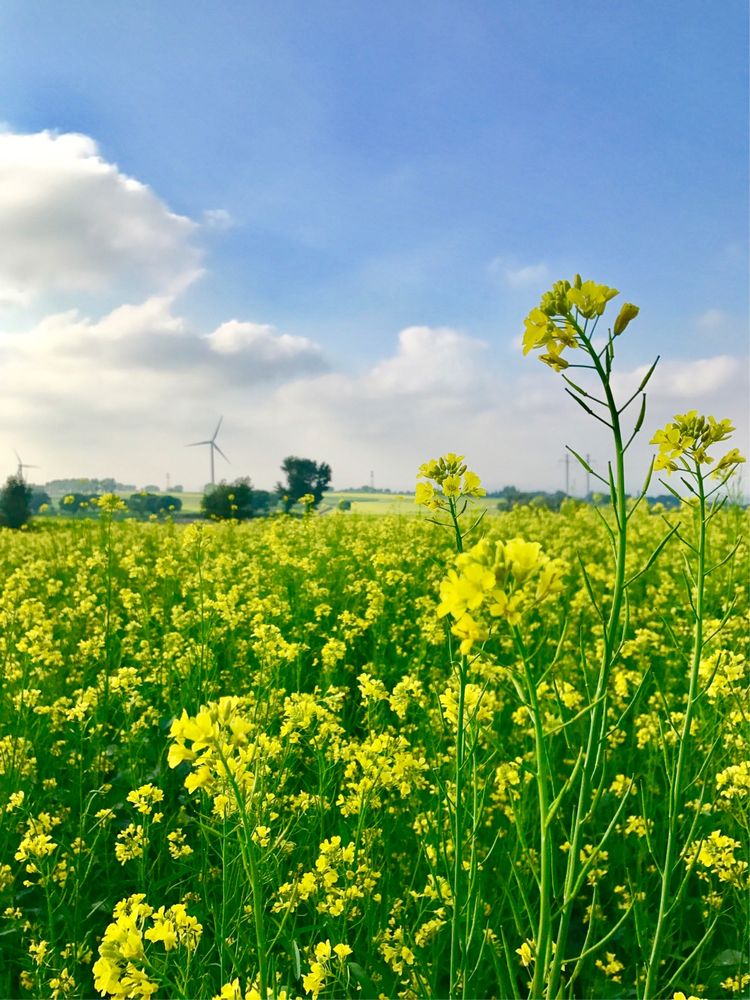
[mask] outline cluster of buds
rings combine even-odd
[[[415,502],[433,511],[444,510],[462,498],[486,496],[486,490],[482,488],[479,476],[468,469],[463,456],[452,453],[448,453],[438,459],[434,459],[420,465],[417,478],[427,480],[416,484]]]
[[[565,280],[557,281],[551,289],[542,296],[539,306],[531,311],[525,319],[525,330],[523,338],[523,351],[525,355],[535,349],[542,349],[546,353],[540,354],[540,360],[557,371],[563,371],[570,363],[561,355],[565,348],[573,349],[582,346],[581,335],[589,319],[596,321],[604,312],[608,302],[618,294],[618,290],[590,281],[582,281],[580,275],[576,275],[572,284]],[[615,336],[621,334],[633,318],[638,315],[639,308],[631,303],[624,303],[614,323],[613,332]]]
[[[440,588],[441,602],[437,608],[438,617],[449,615],[455,620],[451,632],[461,640],[460,652],[467,656],[476,642],[482,642],[489,637],[491,619],[506,619],[512,626],[520,623],[523,612],[561,589],[564,566],[560,560],[551,559],[543,553],[539,542],[528,542],[518,537],[505,542],[484,540],[456,558],[456,568],[449,571]]]
[[[685,414],[676,414],[672,422],[656,432],[650,443],[659,446],[659,451],[655,459],[654,466],[655,470],[666,470],[668,474],[678,470],[691,471],[688,467],[678,465],[678,461],[688,459],[700,466],[712,464],[716,459],[708,454],[708,449],[715,444],[725,440],[734,432],[735,428],[729,419],[718,421],[712,416],[705,417],[692,410]],[[713,472],[713,476],[730,475],[734,468],[746,460],[734,447],[720,458]]]

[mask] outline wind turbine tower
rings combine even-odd
[[[206,445],[209,446],[210,454],[210,482],[213,487],[215,484],[215,460],[214,453],[218,452],[228,463],[229,461],[227,457],[216,442],[217,436],[223,420],[223,416],[220,418],[212,437],[206,440],[192,443],[185,446],[190,447],[202,446]]]
[[[35,468],[39,468],[38,466],[33,464],[23,463],[22,459],[18,452],[14,448],[14,453],[18,461],[17,474],[17,478],[22,481],[25,481],[24,474],[24,469]]]

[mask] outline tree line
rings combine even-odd
[[[201,503],[201,512],[205,517],[217,520],[245,520],[279,512],[292,513],[303,497],[308,510],[318,506],[330,484],[332,474],[330,464],[289,455],[280,466],[286,481],[277,483],[274,491],[255,489],[249,477],[239,478],[230,483],[224,481],[206,488]],[[20,475],[9,476],[0,493],[0,525],[20,529],[33,515],[54,509],[55,505],[46,490],[28,484]],[[69,516],[95,515],[98,511],[98,501],[106,492],[115,492],[116,480],[76,480],[54,481],[60,483],[90,486],[88,492],[73,488],[58,500],[56,513]],[[149,488],[123,498],[128,514],[142,518],[171,516],[182,512],[183,502],[179,496],[158,493]],[[100,488],[111,483],[114,487],[108,490]],[[91,491],[91,484],[100,489]]]

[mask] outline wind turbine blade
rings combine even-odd
[[[227,457],[221,449],[217,444],[213,443],[213,446],[220,455],[229,463],[229,459]]]
[[[213,443],[212,441],[208,440],[204,441],[196,442],[185,445],[187,447],[192,447],[204,445],[209,445]]]
[[[223,420],[223,414],[220,418],[215,430],[214,434],[211,440],[214,442],[217,436]]]
[[[13,450],[16,457],[20,465],[21,463],[22,465],[22,460],[19,454],[15,448]]]

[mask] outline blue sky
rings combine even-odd
[[[559,380],[517,350],[523,317],[551,281],[576,271],[614,285],[643,311],[622,342],[622,370],[632,372],[658,352],[666,359],[655,419],[687,407],[727,406],[747,442],[747,6],[731,0],[707,11],[705,3],[328,3],[87,2],[71,5],[7,0],[0,10],[0,118],[10,139],[48,132],[48,139],[32,148],[11,143],[16,208],[5,200],[6,232],[22,227],[26,266],[0,255],[0,286],[10,289],[0,316],[3,350],[24,398],[5,403],[0,447],[27,449],[49,477],[75,472],[160,481],[166,468],[189,485],[203,484],[205,473],[178,447],[225,412],[229,476],[250,473],[260,486],[272,482],[283,455],[304,450],[331,461],[338,486],[365,482],[374,464],[382,486],[408,485],[424,450],[464,450],[492,483],[556,488],[567,426],[579,446],[590,431],[569,411]],[[154,197],[141,216],[128,206],[127,177],[146,185]],[[111,190],[90,197],[91,163],[109,165]],[[56,139],[73,132],[90,142],[59,157]],[[204,343],[232,364],[205,372]],[[66,315],[51,340],[45,317]],[[153,358],[145,345],[150,323],[158,332]],[[37,181],[29,186],[17,181],[25,163]],[[125,251],[118,233],[124,219],[132,227]],[[212,340],[211,334],[232,320],[241,325]],[[108,393],[104,404],[90,390],[99,380]],[[159,432],[143,418],[160,407]],[[51,415],[65,413],[66,438]],[[136,311],[121,330],[122,306]],[[26,411],[35,392],[39,397],[32,421]],[[162,242],[158,261],[144,246]],[[33,272],[36,258],[49,262],[43,274]]]

